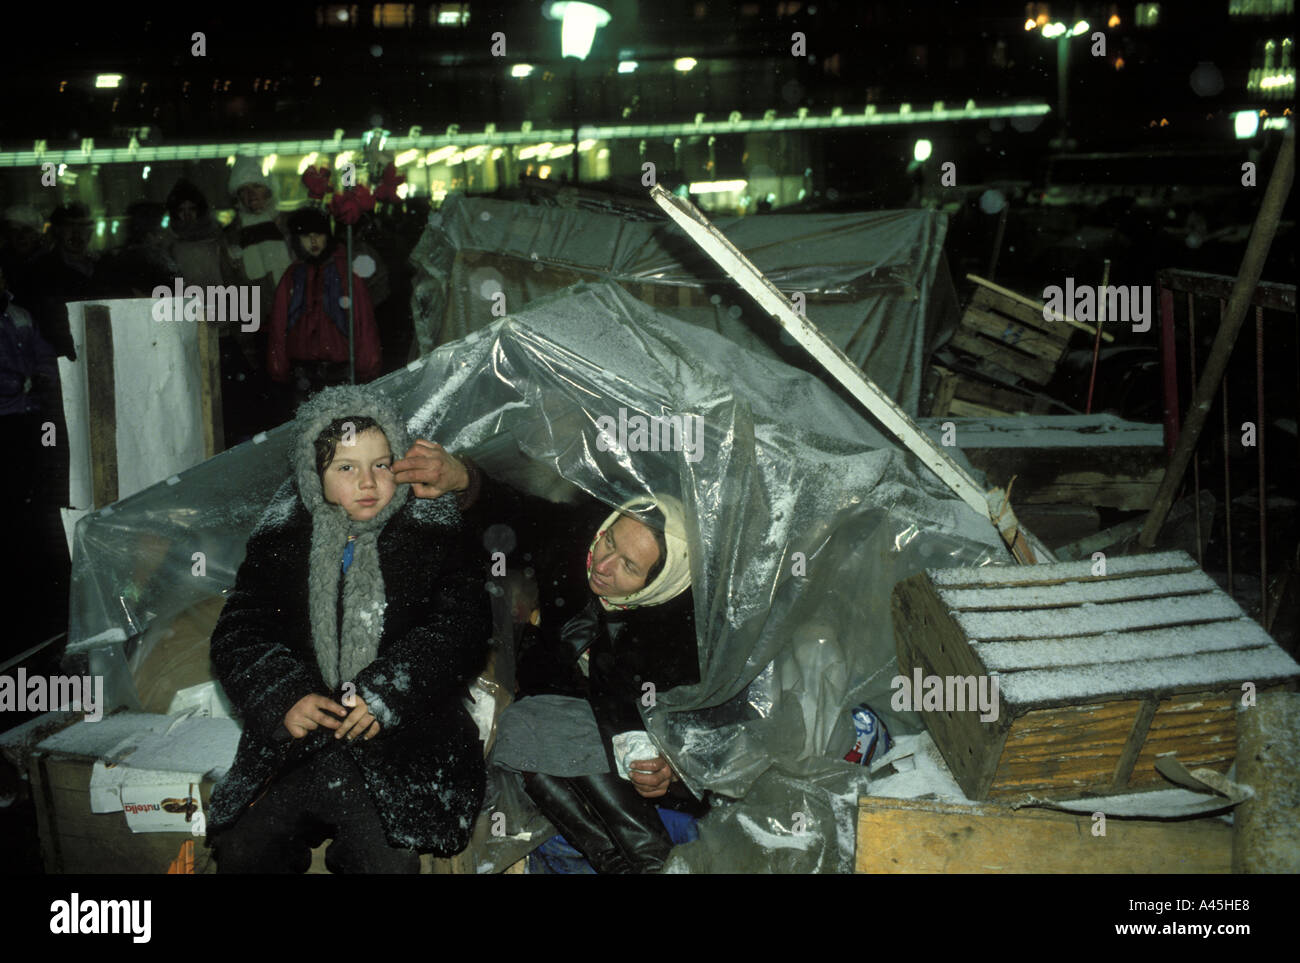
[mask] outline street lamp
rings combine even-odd
[[[1073,38],[1084,34],[1092,28],[1086,20],[1078,20],[1072,28],[1060,21],[1041,24],[1040,34],[1045,39],[1057,39],[1058,110],[1061,147],[1065,150],[1068,140],[1068,123],[1067,119],[1068,101],[1069,41]],[[1025,26],[1027,30],[1032,29],[1033,22],[1027,20]]]
[[[574,58],[584,61],[590,52],[597,30],[607,25],[611,19],[611,15],[601,7],[578,0],[555,0],[544,5],[544,14],[548,19],[561,20],[562,58]]]
[[[579,125],[577,61],[584,61],[591,51],[597,30],[607,25],[611,19],[609,12],[598,6],[578,0],[548,0],[543,9],[543,14],[546,18],[561,21],[562,59],[573,58],[576,62],[572,65],[571,78],[573,119],[572,181],[575,186],[579,178],[579,161],[580,153],[578,149]]]

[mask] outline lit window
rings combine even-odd
[[[412,26],[414,18],[414,6],[409,4],[384,3],[376,5],[373,9],[373,20],[374,26],[382,28],[404,28]]]
[[[318,22],[331,27],[350,27],[356,25],[355,6],[333,4],[326,6],[323,10],[318,12]]]
[[[1141,3],[1136,6],[1135,15],[1135,22],[1138,27],[1154,27],[1159,24],[1161,9],[1160,3]]]
[[[470,17],[469,5],[465,3],[435,4],[430,11],[431,23],[438,26],[447,27],[464,27],[468,25]]]

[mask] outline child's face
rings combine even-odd
[[[392,456],[386,436],[378,428],[370,428],[355,435],[352,446],[340,441],[333,458],[322,474],[323,496],[328,503],[343,506],[353,521],[365,521],[373,518],[387,505],[394,495],[396,484],[391,472]]]
[[[301,236],[301,242],[304,249],[310,257],[318,257],[325,249],[328,239],[326,234],[322,233],[309,233]]]

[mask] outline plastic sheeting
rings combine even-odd
[[[800,349],[674,224],[665,218],[639,221],[577,208],[544,207],[450,194],[410,258],[417,271],[412,303],[422,353],[488,326],[504,314],[580,280],[615,281],[654,306],[669,306],[673,317],[720,332],[737,344],[814,370]],[[925,361],[956,323],[956,299],[942,251],[948,221],[942,214],[921,209],[843,214],[776,215],[720,218],[713,222],[779,289],[788,294],[803,293],[807,316],[910,415],[917,414]]]
[[[651,491],[679,496],[689,511],[702,682],[659,693],[645,725],[693,790],[712,790],[720,804],[701,823],[701,840],[675,849],[669,868],[679,871],[848,871],[852,868],[855,798],[868,789],[865,769],[841,761],[853,738],[849,712],[859,701],[871,704],[896,734],[918,731],[918,721],[889,711],[890,680],[897,674],[889,602],[894,583],[922,569],[1009,560],[994,529],[813,376],[744,350],[711,331],[665,317],[615,285],[580,285],[538,302],[375,383],[408,415],[412,432],[475,456],[488,472],[546,495],[571,484],[612,505]],[[185,471],[175,485],[160,484],[83,520],[77,529],[71,648],[94,652],[102,665],[121,659],[122,643],[157,613],[173,611],[232,585],[248,531],[287,471],[284,428]],[[704,442],[693,461],[684,451],[600,451],[597,419],[641,415],[700,416]],[[528,826],[524,850],[545,839],[536,813],[508,790],[493,800],[512,837]],[[518,853],[496,859],[477,853],[479,869],[500,869]]]

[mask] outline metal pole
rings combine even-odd
[[[355,369],[354,304],[353,275],[352,267],[353,259],[353,226],[348,223],[346,231],[347,261],[346,267],[348,298],[348,329],[349,351],[349,384],[356,384]]]
[[[1232,534],[1231,515],[1232,507],[1231,484],[1231,467],[1229,455],[1229,385],[1225,382],[1222,386],[1222,414],[1225,527],[1225,544],[1227,567],[1228,593],[1235,598],[1233,559],[1234,544]],[[1221,328],[1226,310],[1226,303],[1221,298],[1219,304],[1220,310],[1219,317]]]
[[[1259,497],[1259,517],[1261,600],[1261,624],[1268,613],[1267,525],[1267,506],[1265,444],[1265,425],[1264,353],[1263,306],[1256,306],[1256,350],[1257,406],[1256,433]]]
[[[1194,456],[1192,462],[1193,469],[1195,530],[1198,565],[1204,566],[1202,528],[1199,495],[1200,491],[1199,466],[1199,458]],[[1192,383],[1195,383],[1198,375],[1196,357],[1195,294],[1188,290],[1187,299],[1189,334],[1189,365]]]
[[[1063,152],[1067,149],[1068,137],[1068,124],[1067,120],[1068,104],[1068,76],[1070,52],[1069,43],[1072,34],[1066,32],[1058,37],[1058,61],[1057,66],[1059,129],[1060,133],[1060,147]]]
[[[1166,471],[1139,539],[1139,544],[1148,550],[1153,547],[1159,530],[1166,518],[1206,421],[1213,397],[1223,377],[1232,348],[1243,323],[1279,223],[1294,175],[1294,126],[1286,132],[1244,255],[1241,267],[1229,297],[1226,316],[1218,331],[1203,373],[1195,391],[1178,445]]]
[[[1111,259],[1105,258],[1101,286],[1099,290],[1098,307],[1097,333],[1094,343],[1091,372],[1085,410],[1085,414],[1091,414],[1092,407],[1102,331],[1104,327],[1107,297],[1106,292],[1108,284],[1111,264]]]

